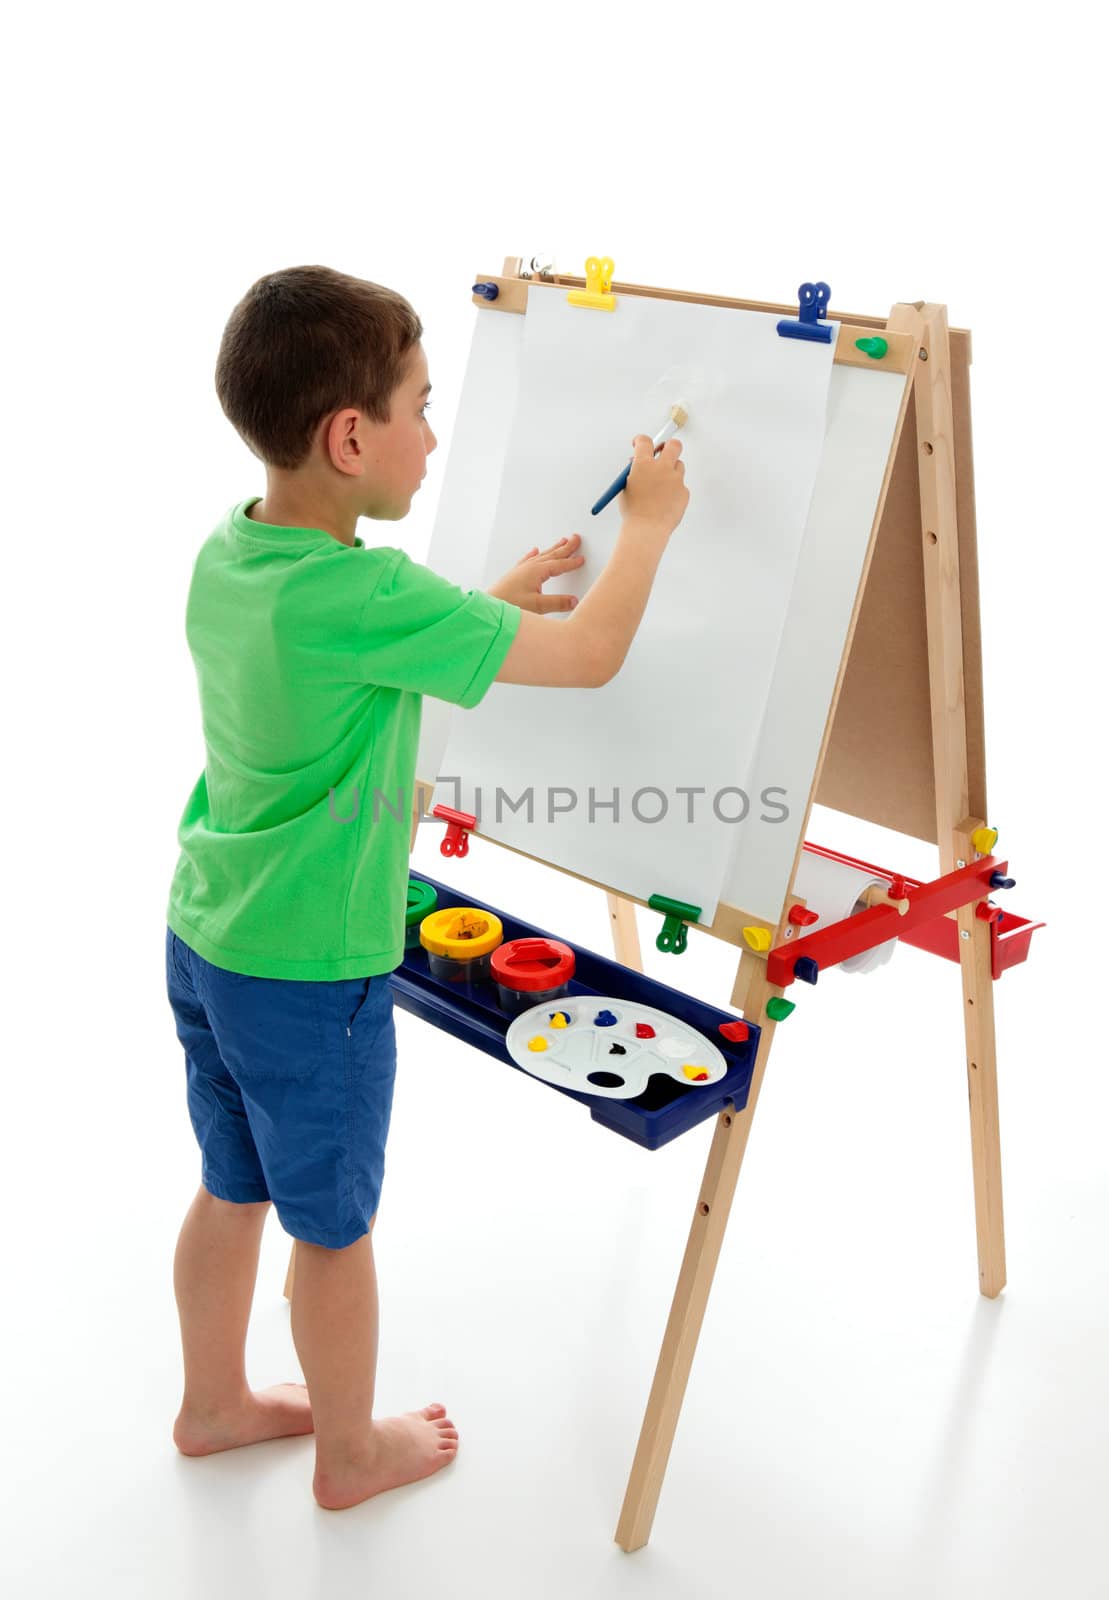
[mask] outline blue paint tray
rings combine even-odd
[[[682,1084],[660,1073],[652,1076],[644,1093],[633,1099],[615,1099],[588,1095],[524,1074],[531,1082],[584,1103],[595,1121],[651,1151],[724,1110],[740,1111],[746,1106],[760,1034],[758,1026],[749,1023],[748,1039],[735,1043],[719,1034],[720,1024],[737,1021],[734,1013],[720,1010],[562,938],[574,950],[577,965],[566,996],[610,996],[664,1011],[710,1038],[726,1059],[728,1071],[717,1083],[702,1088]],[[406,951],[403,963],[389,976],[396,1004],[523,1073],[508,1053],[504,1038],[514,1018],[500,1008],[495,983],[463,990],[432,977],[426,951],[419,946]],[[504,941],[534,937],[562,939],[559,935],[520,920],[495,907],[413,871],[409,879],[426,884],[436,892],[438,909],[468,905],[495,914],[502,921]]]

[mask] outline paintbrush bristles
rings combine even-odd
[[[688,418],[688,413],[682,404],[676,404],[671,409],[670,415],[673,422],[680,428],[686,425]]]

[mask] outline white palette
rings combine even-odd
[[[592,995],[576,996],[530,1008],[514,1019],[507,1032],[506,1044],[514,1063],[541,1080],[590,1095],[609,1098],[634,1098],[643,1093],[652,1074],[661,1073],[688,1087],[702,1088],[719,1081],[727,1073],[727,1062],[716,1046],[700,1032],[668,1014],[645,1005]],[[654,1038],[637,1038],[637,1023],[655,1028]],[[553,1027],[551,1018],[559,1012],[571,1018],[566,1027]],[[683,1070],[686,1065],[705,1071],[704,1078],[692,1078]],[[611,1024],[596,1024],[595,1017],[607,1012],[617,1019]],[[542,1037],[547,1048],[533,1051],[528,1042]],[[619,1083],[590,1081],[598,1074],[616,1077]],[[613,1045],[619,1046],[623,1053],[613,1053]]]

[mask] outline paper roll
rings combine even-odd
[[[872,886],[888,887],[889,879],[803,849],[794,885],[794,893],[805,900],[807,909],[818,913],[818,920],[808,925],[802,932],[808,934],[867,909],[862,895]],[[846,972],[869,973],[883,966],[891,959],[897,940],[892,939],[837,964]]]

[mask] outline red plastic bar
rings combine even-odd
[[[1003,918],[991,925],[991,971],[995,981],[1004,971],[1028,959],[1032,934],[1047,924],[1018,916],[1006,909]],[[955,962],[960,962],[960,943],[957,923],[946,914],[933,920],[898,932],[898,936],[906,943]],[[806,841],[805,850],[865,871],[879,878],[892,881],[897,876],[909,891],[921,888],[923,882]]]
[[[799,957],[811,957],[820,969],[831,966],[893,938],[904,938],[914,930],[944,917],[946,913],[989,896],[992,874],[1006,872],[1008,863],[987,855],[931,882],[919,884],[903,877],[904,892],[900,897],[909,900],[909,910],[902,916],[894,906],[879,905],[771,950],[766,964],[769,984],[783,989],[795,981],[794,967]],[[816,847],[816,853],[863,867],[886,880],[896,875]]]

